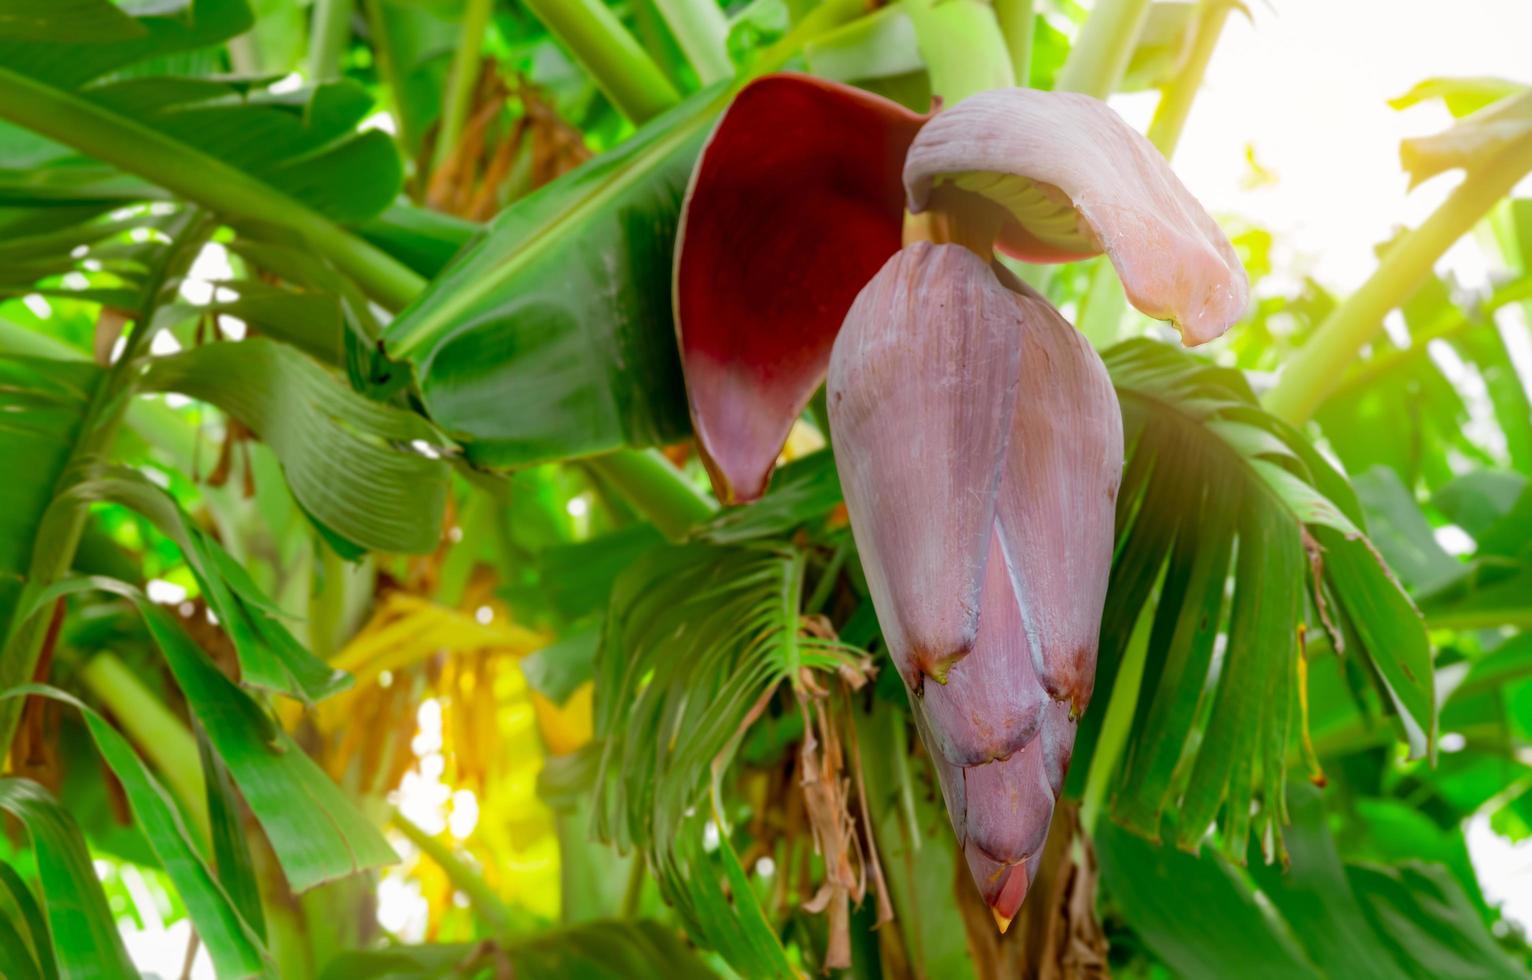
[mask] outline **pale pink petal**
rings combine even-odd
[[[1081,94],[1007,88],[978,94],[938,114],[920,130],[906,158],[904,177],[911,212],[922,212],[936,183],[946,182],[989,199],[1012,215],[998,242],[1005,250],[1030,261],[1067,261],[1106,251],[1117,271],[1131,302],[1146,314],[1175,322],[1189,346],[1215,339],[1243,314],[1248,304],[1248,280],[1227,237],[1170,169],[1160,152],[1103,102]]]
[[[1020,339],[1015,295],[1000,285],[986,263],[961,246],[919,243],[906,247],[889,260],[857,296],[834,345],[828,376],[828,403],[836,460],[852,527],[884,637],[905,682],[918,692],[927,676],[938,679],[973,647],[1000,474],[1016,401]]]

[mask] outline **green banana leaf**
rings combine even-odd
[[[725,97],[724,89],[705,90],[652,122],[619,147],[515,203],[505,211],[437,277],[423,296],[394,320],[383,337],[388,354],[412,362],[431,419],[464,444],[469,459],[482,466],[507,467],[663,443],[685,436],[689,426],[671,313],[671,265],[679,209],[694,160]]]
[[[187,911],[220,976],[239,977],[270,973],[274,964],[198,852],[195,839],[174,799],[139,757],[126,738],[92,708],[67,693],[50,687],[28,684],[0,697],[22,697],[30,694],[53,699],[78,709],[103,759],[118,778],[141,829],[186,906]],[[109,918],[107,928],[115,929]]]
[[[387,977],[393,980],[435,980],[448,977],[513,976],[521,980],[703,980],[716,976],[669,930],[654,921],[599,921],[551,932],[533,939],[503,947],[491,943],[397,946],[381,950],[345,953],[332,961],[321,976],[321,980],[364,980]]]
[[[141,592],[120,582],[98,578],[72,578],[38,594],[39,607],[63,595],[99,589],[125,597],[135,605],[164,656],[193,716],[203,730],[261,825],[293,890],[300,893],[327,881],[398,860],[378,830],[285,732],[277,727],[262,707],[217,669],[165,611],[147,600]]]
[[[72,0],[65,10],[57,5],[20,24],[10,21],[9,37],[0,37],[0,73],[25,79],[86,108],[156,132],[195,154],[205,154],[239,169],[338,221],[359,221],[380,212],[398,195],[403,179],[402,165],[389,137],[380,131],[356,132],[356,125],[372,111],[372,99],[361,86],[348,82],[327,83],[308,90],[277,95],[246,82],[183,77],[108,77],[131,65],[179,51],[192,51],[225,41],[252,27],[253,19],[245,0],[203,0],[155,5],[154,13],[132,18],[107,0]],[[114,33],[111,41],[80,38],[80,27]]]
[[[1291,868],[1254,864],[1249,878],[1217,853],[1195,857],[1171,847],[1151,845],[1111,823],[1103,823],[1095,835],[1103,882],[1118,913],[1177,976],[1189,978],[1269,977],[1273,980],[1302,977],[1346,978],[1525,977],[1526,970],[1499,949],[1473,903],[1444,867],[1413,862],[1394,866],[1343,861],[1328,827],[1324,802],[1318,789],[1296,783],[1288,790],[1292,803]]]
[[[352,392],[294,348],[267,339],[255,338],[242,341],[213,343],[152,361],[142,382],[145,390],[177,392],[212,403],[245,423],[269,445],[282,462],[286,477],[299,503],[325,528],[362,547],[386,551],[427,552],[438,544],[447,490],[447,468],[436,432],[416,415],[378,404]]]
[[[93,364],[8,356],[0,360],[0,456],[13,476],[0,482],[0,637],[7,633],[23,584],[23,576],[31,561],[38,528],[85,423],[86,410],[103,373]]]
[[[105,980],[136,980],[137,976],[123,946],[82,835],[74,820],[44,788],[29,779],[10,777],[0,779],[0,808],[21,820],[30,835],[42,886],[47,923],[61,976],[90,977]]]

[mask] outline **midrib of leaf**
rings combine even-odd
[[[404,307],[423,291],[426,282],[411,269],[296,200],[247,173],[159,131],[104,108],[83,97],[0,67],[0,117],[151,181],[208,208],[229,216],[279,224],[298,232],[383,305],[395,310]]]
[[[158,296],[166,281],[185,272],[216,225],[206,213],[191,208],[166,230],[172,241],[147,279],[143,302],[120,356],[94,391],[81,423],[80,437],[72,449],[55,488],[54,500],[62,500],[68,487],[78,480],[92,461],[99,460],[110,447],[129,405],[139,366],[138,357],[152,332],[149,326]],[[25,595],[34,594],[60,580],[71,568],[90,506],[77,501],[58,514],[50,514],[38,526],[23,598],[17,601],[18,610],[26,607]],[[13,619],[0,656],[0,691],[32,681],[46,633],[47,617],[19,616]],[[0,759],[9,751],[23,702],[9,699],[0,704]]]
[[[570,208],[562,210],[525,238],[512,256],[496,268],[494,274],[472,281],[467,288],[457,290],[429,315],[414,323],[410,329],[387,339],[390,355],[404,357],[424,344],[436,340],[460,318],[542,252],[541,243],[557,236],[567,227],[579,225],[590,214],[601,211],[608,203],[650,176],[646,167],[630,165],[617,170],[609,180]],[[694,117],[674,127],[651,144],[647,154],[659,159],[668,157],[706,125],[711,125],[716,109],[733,96],[735,88],[721,90],[703,106],[696,107]]]

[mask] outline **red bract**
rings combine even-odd
[[[1032,261],[1061,261],[1106,251],[1139,309],[1176,322],[1188,344],[1215,338],[1244,310],[1249,288],[1230,244],[1149,143],[1096,99],[1012,89],[978,95],[928,121],[842,85],[776,75],[746,87],[721,122],[693,177],[676,260],[677,325],[700,446],[722,499],[750,499],[762,493],[785,436],[828,367],[828,409],[846,507],[884,639],[905,683],[971,873],[1004,929],[1029,890],[1073,749],[1076,721],[1092,695],[1099,629],[1113,551],[1115,503],[1123,459],[1121,419],[1114,390],[1099,355],[1048,302],[990,259],[991,241]],[[900,250],[899,168],[912,210],[939,212],[923,229],[963,244],[918,241]]]
[[[727,503],[761,496],[789,429],[823,379],[836,331],[858,290],[900,245],[903,190],[899,175],[905,153],[923,119],[896,104],[853,88],[798,75],[765,76],[741,91],[723,117],[697,162],[683,209],[676,254],[674,299],[677,329],[695,432],[718,496]]]

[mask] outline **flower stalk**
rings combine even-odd
[[[438,170],[446,163],[460,141],[463,127],[469,113],[478,75],[484,36],[490,19],[492,0],[468,0],[462,21],[458,46],[455,50],[443,103],[443,109],[432,157],[432,171]]]
[[[1384,316],[1412,296],[1447,249],[1469,230],[1532,169],[1532,137],[1504,149],[1480,167],[1468,170],[1460,186],[1419,226],[1393,243],[1371,276],[1321,323],[1307,343],[1294,354],[1263,401],[1267,410],[1295,426],[1307,421],[1339,384],[1344,370],[1381,329]]]
[[[1104,100],[1115,90],[1130,62],[1149,9],[1149,0],[1098,0],[1057,79],[1057,88],[1062,91],[1080,92]]]
[[[564,45],[590,74],[597,85],[623,115],[636,124],[644,122],[680,102],[678,91],[612,11],[600,0],[527,0],[527,7]]]
[[[333,80],[339,77],[341,64],[350,36],[350,22],[353,9],[353,0],[315,0],[311,23],[310,56],[308,66],[309,80],[315,84]]]
[[[685,56],[704,86],[733,77],[734,68],[727,49],[728,22],[722,10],[714,0],[654,0],[655,5]]]

